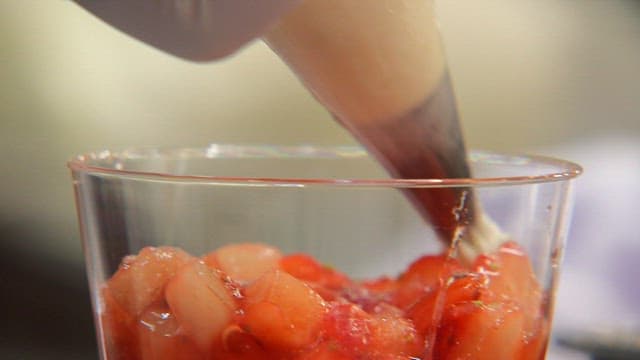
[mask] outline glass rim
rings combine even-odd
[[[511,164],[519,165],[534,164],[546,165],[558,170],[544,172],[534,175],[458,178],[428,179],[366,178],[339,178],[267,177],[227,176],[188,174],[178,174],[124,169],[116,165],[112,167],[91,164],[92,161],[156,158],[169,155],[179,158],[195,157],[217,159],[256,159],[260,158],[283,159],[287,158],[298,159],[308,158],[341,159],[367,158],[370,154],[363,148],[358,146],[274,145],[211,144],[206,147],[138,147],[119,150],[106,150],[84,153],[71,158],[66,164],[73,173],[89,173],[179,182],[244,184],[259,185],[324,185],[403,188],[416,187],[430,188],[470,186],[477,187],[543,183],[567,181],[579,176],[583,170],[579,164],[570,161],[548,156],[477,150],[470,151],[468,155],[470,162],[493,162],[497,164],[506,160]]]

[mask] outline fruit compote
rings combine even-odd
[[[495,252],[478,256],[472,264],[465,266],[447,254],[422,256],[396,277],[385,277],[367,280],[353,279],[305,254],[282,254],[278,249],[262,244],[236,244],[224,246],[199,258],[173,247],[146,247],[137,254],[125,257],[118,270],[101,288],[102,307],[100,313],[107,358],[112,359],[306,359],[373,359],[543,359],[548,333],[548,321],[543,310],[544,295],[534,276],[528,257],[515,242],[506,242]]]

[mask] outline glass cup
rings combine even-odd
[[[99,345],[102,359],[476,359],[543,359],[553,312],[553,302],[571,207],[571,180],[580,173],[580,166],[556,159],[477,152],[469,154],[474,179],[392,179],[359,147],[295,147],[212,145],[196,149],[141,149],[95,152],[70,160]],[[500,238],[486,254],[476,254],[463,260],[455,247],[442,244],[434,230],[403,195],[408,188],[437,189],[444,187],[471,187]]]

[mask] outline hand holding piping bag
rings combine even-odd
[[[230,55],[254,39],[259,37],[284,14],[301,0],[134,0],[74,0],[81,6],[106,22],[131,36],[170,54],[192,61],[212,61]]]

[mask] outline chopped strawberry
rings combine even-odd
[[[462,271],[461,265],[454,259],[448,259],[446,255],[429,255],[422,257],[410,265],[404,273],[400,275],[397,281],[397,290],[394,297],[394,304],[401,308],[407,308],[414,304],[425,296],[435,292],[439,287],[443,285],[457,272]]]
[[[337,300],[347,301],[361,307],[365,312],[372,313],[379,312],[380,308],[386,306],[393,307],[399,311],[401,310],[390,304],[393,294],[385,292],[375,292],[370,290],[363,286],[354,284],[354,285],[343,289],[339,294],[340,295]]]
[[[204,360],[205,358],[195,345],[181,330],[180,325],[165,303],[152,305],[146,309],[140,317],[138,325],[138,334],[140,341],[140,359],[145,360]]]
[[[278,267],[279,260],[282,256],[281,252],[276,248],[262,244],[252,243],[245,243],[241,244],[232,244],[221,247],[203,257],[203,261],[210,267],[219,269],[229,276],[235,281],[243,284],[251,282],[255,280],[265,273]]]
[[[361,282],[363,287],[373,293],[378,294],[385,294],[390,293],[396,290],[398,286],[396,280],[385,276],[374,280]]]
[[[486,275],[477,273],[465,273],[449,279],[449,280],[442,289],[443,293],[439,292],[435,292],[425,295],[418,301],[407,309],[407,316],[414,321],[416,327],[421,333],[426,335],[428,331],[435,330],[439,323],[442,312],[452,305],[461,302],[466,302],[480,300],[482,295],[488,292],[487,285],[488,280]]]
[[[352,358],[361,358],[368,353],[372,335],[371,322],[372,317],[359,307],[350,303],[333,303],[324,321],[324,327],[325,337],[332,347]]]
[[[374,316],[372,340],[373,340],[372,346],[376,349],[378,354],[384,356],[410,357],[415,357],[421,355],[424,351],[424,344],[422,336],[417,332],[410,320],[388,313]]]
[[[302,348],[317,341],[323,316],[326,311],[324,300],[304,282],[282,271],[275,270],[265,274],[245,289],[244,314],[240,319],[240,326],[268,348],[279,350],[293,350]]]
[[[384,311],[378,314],[369,314],[356,305],[345,303],[334,303],[325,319],[325,340],[332,346],[333,350],[351,358],[358,359],[362,358],[373,359],[386,358],[390,356],[401,356],[405,358],[419,355],[423,350],[422,339],[413,327],[412,323],[394,311]]]
[[[267,360],[271,358],[270,354],[266,351],[262,345],[258,343],[257,339],[248,333],[236,324],[228,326],[223,332],[222,337],[223,344],[222,349],[213,349],[216,355],[215,359],[220,360]]]
[[[490,291],[488,288],[489,279],[487,275],[483,273],[469,272],[468,273],[462,274],[450,280],[446,292],[446,304],[449,305],[454,304],[459,302],[479,300],[486,297],[486,294]]]
[[[119,360],[157,359],[176,360],[404,360],[412,358],[495,360],[538,360],[544,356],[549,330],[549,322],[543,310],[543,291],[536,279],[528,257],[516,243],[507,243],[494,253],[479,256],[470,269],[445,255],[421,257],[396,279],[384,277],[371,281],[353,281],[343,274],[320,263],[310,256],[302,254],[283,256],[278,250],[262,244],[241,244],[224,246],[198,260],[178,249],[167,247],[143,249],[137,256],[126,257],[120,268],[101,290],[100,319],[103,341],[108,358]]]
[[[481,256],[476,260],[474,268],[476,272],[487,275],[489,280],[487,287],[489,291],[480,298],[485,302],[498,301],[510,301],[516,303],[521,308],[525,315],[523,330],[525,336],[536,331],[536,327],[542,316],[542,302],[543,292],[536,278],[529,260],[524,251],[514,242],[505,243],[495,254]]]
[[[220,346],[222,332],[231,322],[234,318],[237,306],[234,294],[238,292],[222,273],[211,269],[200,261],[194,261],[182,268],[166,286],[166,301],[187,335],[191,338],[201,351],[207,351],[214,346]]]
[[[407,317],[412,320],[417,331],[424,336],[433,336],[439,322],[439,316],[436,312],[439,298],[438,291],[424,296],[407,310]]]
[[[322,343],[310,350],[301,354],[294,358],[296,360],[353,360],[354,358],[347,355],[335,342],[331,341],[326,342]]]
[[[147,306],[162,299],[164,287],[180,268],[193,259],[190,255],[179,249],[171,247],[146,247],[141,250],[137,256],[126,256],[115,275],[106,283],[113,298],[117,302],[133,317],[139,316]]]
[[[351,284],[350,278],[328,266],[323,265],[310,256],[305,254],[293,254],[285,256],[281,259],[279,264],[281,269],[293,276],[301,280],[319,285],[332,290],[341,289]]]
[[[307,351],[302,353],[293,359],[298,360],[353,360],[354,358],[347,355],[341,347],[337,345],[334,341],[329,340],[318,345]]]
[[[450,308],[443,317],[437,337],[437,341],[434,350],[434,358],[447,360],[452,359],[499,360],[515,360],[521,345],[521,331],[525,315],[519,307],[511,303],[484,303],[480,301],[459,302]]]

